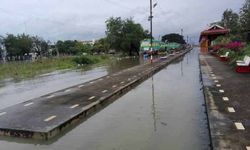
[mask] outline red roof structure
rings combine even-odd
[[[201,32],[200,38],[199,43],[200,41],[201,50],[202,52],[207,53],[208,51],[208,47],[212,45],[213,44],[212,42],[219,36],[224,36],[230,33],[230,29],[225,28],[218,25],[212,25],[212,26],[205,30]]]

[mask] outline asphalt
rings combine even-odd
[[[212,145],[213,149],[218,150],[250,150],[250,140],[250,74],[244,74],[236,73],[234,68],[230,66],[225,62],[222,62],[216,58],[210,55],[206,55],[200,54],[200,62],[202,78],[207,110]]]
[[[149,63],[137,66],[112,74],[72,87],[34,99],[0,110],[0,135],[5,136],[11,136],[25,138],[44,139],[46,140],[54,137],[71,126],[74,126],[83,120],[89,117],[94,113],[124,94],[137,85],[175,60],[186,54],[191,49],[184,50],[174,56],[170,56],[166,59],[163,60],[159,59],[155,60],[152,64]]]

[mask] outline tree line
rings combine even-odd
[[[222,18],[220,22],[219,23],[220,25],[230,29],[231,30],[231,34],[237,35],[241,36],[243,40],[250,42],[250,0],[245,0],[245,2],[242,7],[241,9],[240,7],[240,11],[239,13],[235,12],[231,9],[229,9],[225,10],[222,16]]]
[[[13,57],[16,59],[28,54],[32,53],[36,53],[37,56],[41,57],[45,57],[53,55],[79,55],[85,53],[89,54],[100,53],[107,53],[111,50],[115,50],[116,52],[125,54],[126,55],[138,55],[140,48],[140,41],[146,38],[149,38],[149,34],[147,30],[144,30],[140,24],[134,22],[133,18],[123,19],[120,17],[110,17],[106,22],[106,36],[98,40],[93,44],[84,43],[80,41],[74,40],[68,40],[62,41],[60,40],[53,44],[49,41],[44,40],[42,37],[36,36],[31,36],[27,34],[17,34],[19,35],[8,34],[4,37],[0,35],[0,45],[2,45],[0,48],[0,56],[3,56],[4,50],[7,57]]]

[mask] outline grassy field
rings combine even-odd
[[[32,62],[27,62],[23,61],[17,62],[9,62],[4,64],[0,64],[0,80],[2,80],[8,78],[12,78],[17,80],[20,79],[30,78],[40,74],[48,73],[56,70],[71,69],[76,69],[78,65],[76,61],[75,60],[76,57],[62,57],[58,58],[51,58],[43,59]],[[88,56],[88,59],[92,61],[91,62],[90,64],[85,64],[80,68],[88,68],[94,65],[103,65],[110,61],[108,57],[96,56]]]

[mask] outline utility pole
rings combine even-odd
[[[152,5],[152,0],[150,0],[150,17],[149,15],[150,21],[150,50],[151,56],[150,61],[152,64],[153,60],[153,32],[152,34],[153,30],[153,26],[152,28],[153,24],[153,15],[152,8],[153,10]]]

